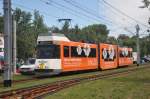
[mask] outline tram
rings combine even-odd
[[[96,69],[103,70],[115,68],[122,66],[127,66],[133,64],[132,53],[132,48],[122,47],[117,46],[119,45],[107,44],[103,43],[95,44],[79,42],[73,42],[63,35],[57,34],[50,34],[52,35],[39,36],[37,42],[37,57],[35,65],[36,65],[35,69],[35,73],[41,75],[52,75],[59,74],[63,72],[67,72],[85,70],[91,70]]]

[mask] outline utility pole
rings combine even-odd
[[[4,80],[3,85],[4,83],[4,87],[11,87],[12,81],[11,69],[12,65],[11,67],[12,63],[12,22],[11,7],[11,0],[3,0],[4,12],[4,75],[3,73]]]
[[[13,18],[13,73],[16,74],[16,21],[14,17]]]
[[[140,49],[139,38],[139,34],[140,28],[138,24],[136,26],[136,30],[137,42],[136,41],[137,47],[137,66],[139,66],[140,62]]]

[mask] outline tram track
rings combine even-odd
[[[38,85],[31,87],[24,88],[13,90],[2,92],[0,92],[0,98],[5,99],[19,99],[17,98],[26,99],[31,99],[44,97],[45,95],[52,94],[66,88],[82,83],[89,81],[93,81],[95,80],[107,78],[112,77],[114,77],[127,74],[139,69],[149,68],[149,66],[145,65],[146,66],[137,67],[133,67],[126,70],[119,71],[115,71],[102,74],[97,74],[84,77],[75,78],[67,80],[58,81],[51,83],[44,84],[40,85]]]

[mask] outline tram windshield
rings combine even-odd
[[[59,45],[55,45],[51,44],[52,45],[38,45],[37,48],[37,59],[59,59],[60,57],[60,46]]]

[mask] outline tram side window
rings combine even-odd
[[[77,52],[77,47],[73,46],[71,48],[71,57],[88,57],[84,54],[86,53],[82,50],[82,51],[79,55],[79,52]],[[96,57],[96,49],[95,48],[91,48],[90,51],[88,58],[89,57]],[[81,49],[84,49],[82,46]]]
[[[133,57],[133,54],[131,50],[130,55],[130,57]]]
[[[64,57],[69,57],[69,46],[64,46]]]
[[[71,48],[71,57],[86,57],[85,54],[83,50],[82,51],[80,54],[77,52],[77,47],[73,46]],[[83,49],[83,48],[84,47],[80,48]]]
[[[128,54],[129,52],[128,57],[132,57],[132,52],[130,51],[129,50]]]
[[[86,57],[85,53],[82,49],[81,55],[77,55],[80,57]],[[80,48],[85,49],[83,47]]]
[[[123,52],[122,51],[118,52],[120,53],[120,57],[124,57]]]
[[[91,48],[91,51],[89,57],[96,57],[96,49],[95,48]]]
[[[102,59],[105,61],[114,61],[114,60],[116,57],[116,51],[114,50],[115,51],[110,53],[109,50],[106,50],[102,49]]]
[[[78,54],[76,49],[78,48],[73,46],[71,48],[71,57],[78,57]]]

